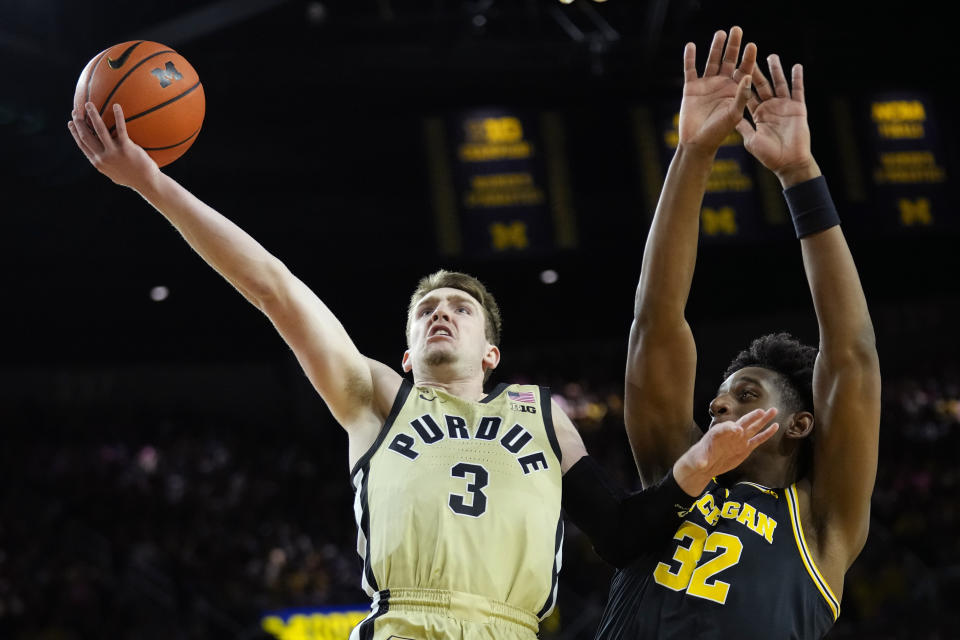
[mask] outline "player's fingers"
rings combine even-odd
[[[755,133],[755,131],[750,123],[746,119],[742,119],[737,124],[735,128],[744,140],[744,145],[749,147]]]
[[[742,34],[742,28],[735,26],[730,29],[720,70],[720,75],[728,76],[732,75],[737,66],[737,61],[739,57]]]
[[[773,423],[767,428],[750,438],[747,443],[750,448],[756,448],[771,438],[779,430],[779,423]]]
[[[117,141],[121,144],[125,142],[128,138],[124,115],[123,116],[122,108],[118,102],[113,105],[113,110],[115,118],[115,122]]]
[[[74,130],[87,151],[92,154],[96,154],[102,151],[102,146],[86,120],[84,119],[82,110],[78,109],[73,112],[73,116]]]
[[[803,80],[803,69],[801,64],[795,64],[792,68],[792,91],[793,99],[805,104],[805,98]]]
[[[742,117],[743,111],[748,101],[752,96],[752,79],[747,75],[740,80],[738,87],[737,95],[733,106],[733,110],[737,118]]]
[[[88,160],[93,161],[92,155],[90,151],[81,139],[75,123],[72,120],[68,122],[68,129],[70,132],[77,145]]]
[[[738,420],[738,424],[743,427],[745,434],[751,435],[757,432],[778,413],[776,407],[772,407],[767,409],[758,409],[750,412]]]
[[[105,149],[113,147],[113,140],[108,129],[97,111],[95,105],[89,101],[86,105],[87,118],[88,117],[98,138]]]
[[[760,100],[767,100],[774,97],[772,86],[758,66],[755,65],[752,71],[751,76],[758,95]]]
[[[771,54],[768,58],[768,65],[773,83],[775,96],[783,98],[790,98],[790,93],[789,89],[779,56],[776,54]]]
[[[737,70],[743,74],[748,76],[752,75],[753,70],[756,64],[757,51],[757,47],[755,43],[749,42],[744,49],[743,56]]]
[[[721,30],[715,33],[711,46],[704,73],[704,77],[717,75],[720,69],[721,59],[725,41],[726,41],[726,33]]]
[[[684,52],[684,82],[690,82],[697,79],[696,62],[696,47],[694,43],[690,42],[685,45]]]

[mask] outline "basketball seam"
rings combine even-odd
[[[97,67],[104,56],[108,53],[109,49],[102,51],[97,58],[91,68],[87,81],[86,85],[85,94],[84,105],[89,101],[90,97],[90,87]]]
[[[114,95],[122,83],[138,68],[148,60],[159,55],[176,52],[168,49],[156,52],[146,57],[133,66],[128,71],[115,85],[107,96],[103,104],[99,110],[100,115],[102,116],[113,95]]]
[[[125,122],[129,122],[152,112],[160,109],[176,101],[192,92],[201,85],[200,81],[198,79],[197,83],[182,93],[162,103],[161,103],[127,118],[125,118]],[[116,129],[116,124],[109,129],[111,133]]]
[[[197,135],[201,128],[198,128],[185,139],[172,145],[161,147],[142,147],[146,151],[152,151],[167,150],[181,145],[189,141]]]

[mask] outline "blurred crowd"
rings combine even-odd
[[[344,437],[332,421],[319,425],[270,425],[182,416],[157,419],[145,416],[135,424],[80,421],[5,432],[0,463],[0,637],[13,640],[112,638],[265,638],[258,621],[263,612],[292,607],[363,604]],[[955,461],[960,447],[960,374],[946,368],[926,378],[896,378],[884,380],[881,452],[869,543],[847,577],[841,619],[830,638],[955,638],[960,615],[952,604],[960,594],[960,468]],[[581,429],[588,447],[627,486],[636,486],[636,476],[623,429],[622,382],[610,379],[605,385],[553,381],[555,395]],[[571,525],[567,533],[558,612],[544,627],[543,637],[590,639],[603,606],[612,570],[596,557],[584,537]]]

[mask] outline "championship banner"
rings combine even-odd
[[[502,108],[489,108],[460,112],[441,118],[431,118],[424,122],[440,251],[444,254],[494,257],[521,252],[547,252],[576,246],[575,224],[560,119],[554,114],[537,114]]]
[[[916,93],[877,94],[867,103],[869,128],[871,175],[874,193],[874,209],[888,228],[942,228],[956,225],[950,214],[952,209],[947,188],[948,173],[945,163],[946,156],[933,102],[928,96]]]
[[[347,640],[353,628],[370,613],[370,605],[358,605],[354,606],[305,608],[288,609],[264,614],[261,619],[261,629],[279,640]]]
[[[734,131],[722,143],[718,151],[709,177],[701,211],[700,239],[712,243],[734,240],[753,240],[761,235],[761,217],[758,210],[755,177],[755,161],[744,148],[740,134]],[[675,153],[679,139],[679,109],[675,107],[662,116],[660,122],[660,148],[664,171]]]

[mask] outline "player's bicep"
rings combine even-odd
[[[561,472],[566,473],[574,464],[587,454],[586,448],[580,435],[574,424],[555,400],[551,400],[551,411],[554,428],[561,454]]]
[[[635,322],[631,328],[625,383],[625,423],[632,451],[645,487],[660,479],[686,449],[694,443],[700,435],[693,418],[693,398],[696,367],[696,348],[689,325],[684,320],[676,327],[651,327]]]
[[[339,321],[320,299],[301,281],[290,273],[278,289],[279,293],[263,301],[261,307],[293,352],[304,371],[337,420],[347,429],[357,421],[358,416],[371,410],[374,404],[374,378],[368,360],[360,353]]]
[[[814,372],[814,399],[816,420],[813,436],[814,455],[811,494],[811,509],[823,535],[839,537],[830,541],[830,546],[841,545],[850,564],[865,544],[869,523],[870,505],[877,469],[880,414],[880,373],[875,351],[869,352],[831,362],[820,354]]]

